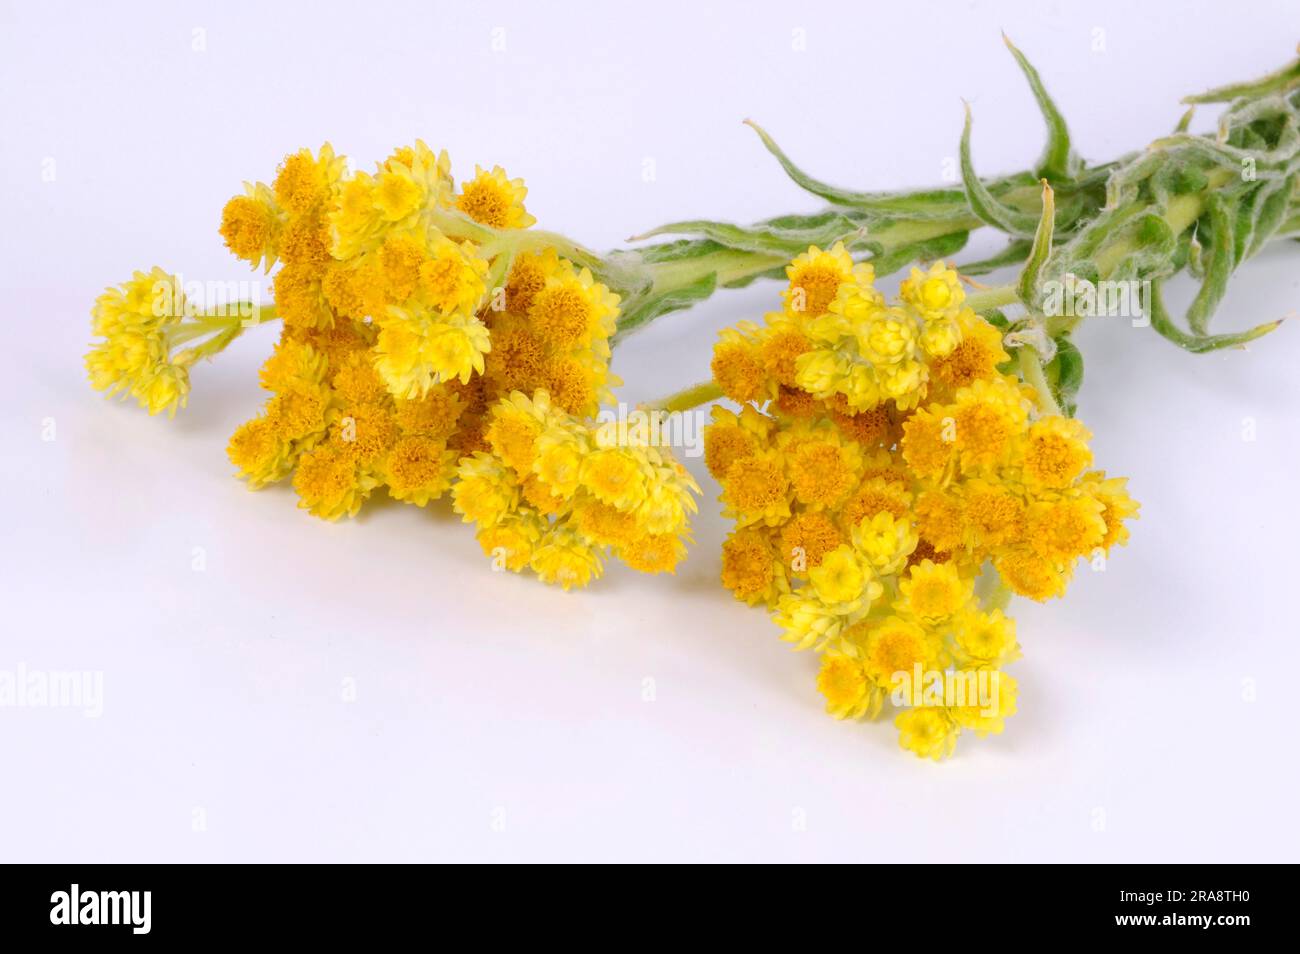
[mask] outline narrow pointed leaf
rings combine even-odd
[[[960,214],[966,210],[966,198],[963,190],[956,188],[925,189],[908,192],[862,192],[843,189],[829,184],[810,176],[794,163],[763,128],[750,119],[744,122],[756,132],[767,149],[777,160],[790,179],[806,191],[825,199],[835,205],[870,212],[905,214],[920,217],[944,217]],[[1003,190],[1022,184],[1019,180],[1024,176],[1013,176],[989,182],[989,189]]]
[[[860,204],[870,199],[869,194],[839,188],[823,182],[810,176],[797,166],[762,127],[750,120],[745,120],[745,124],[749,126],[757,133],[767,150],[775,157],[789,177],[799,186],[809,192],[835,204],[852,206]]]
[[[692,220],[669,223],[628,240],[637,241],[667,234],[695,235],[731,248],[748,251],[798,254],[811,245],[828,247],[841,240],[851,247],[865,234],[865,224],[840,213],[831,212],[812,216],[792,216],[748,226],[708,220]]]
[[[960,164],[967,202],[972,212],[982,221],[1015,237],[1028,238],[1034,234],[1036,223],[1034,217],[1027,215],[1000,202],[977,176],[973,168],[970,146],[971,122],[970,108],[967,103],[965,110],[965,118],[960,147]]]
[[[1291,64],[1256,81],[1232,84],[1217,88],[1198,95],[1185,97],[1182,101],[1186,104],[1199,104],[1228,102],[1246,96],[1255,96],[1284,90],[1300,82],[1300,59]]]
[[[1187,322],[1192,333],[1198,336],[1206,335],[1209,321],[1223,296],[1236,264],[1233,219],[1228,210],[1225,202],[1218,194],[1211,194],[1206,197],[1207,213],[1210,229],[1208,246],[1203,243],[1204,274],[1199,291],[1187,312]]]
[[[1043,267],[1052,251],[1052,240],[1055,218],[1054,192],[1045,177],[1042,181],[1042,211],[1027,260],[1019,278],[1017,291],[1021,302],[1031,309],[1036,309],[1039,278]]]
[[[961,231],[940,236],[897,248],[887,250],[870,258],[877,275],[882,277],[893,273],[914,262],[935,261],[948,258],[962,250],[969,238],[969,232]]]
[[[1081,163],[1072,150],[1069,131],[1063,116],[1043,85],[1040,75],[1020,50],[1003,34],[1004,42],[1016,60],[1030,86],[1048,130],[1048,140],[1036,170],[1038,176],[1056,182],[1072,179],[1078,171]]]
[[[1168,340],[1191,353],[1207,353],[1231,347],[1240,347],[1271,332],[1283,323],[1281,319],[1261,324],[1244,332],[1203,336],[1191,334],[1177,327],[1173,322],[1164,306],[1162,292],[1162,281],[1152,281],[1150,299],[1151,327]]]

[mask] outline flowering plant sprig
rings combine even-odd
[[[902,746],[928,758],[950,755],[960,732],[997,733],[1015,709],[1016,683],[1002,669],[1020,655],[1014,624],[1005,612],[1012,593],[1042,601],[1062,594],[1078,561],[1103,562],[1138,510],[1123,481],[1093,468],[1089,431],[1073,417],[1083,361],[1069,336],[1090,310],[1085,290],[1103,281],[1144,281],[1152,288],[1145,314],[1154,330],[1192,353],[1242,345],[1278,327],[1270,321],[1240,333],[1211,333],[1208,325],[1235,269],[1272,239],[1300,234],[1300,61],[1259,81],[1218,89],[1188,102],[1227,103],[1214,135],[1190,135],[1190,109],[1172,135],[1106,165],[1088,167],[1074,152],[1064,120],[1029,61],[1008,43],[1048,125],[1048,144],[1033,170],[985,181],[973,172],[969,109],[960,144],[960,188],[858,194],[810,178],[756,125],[756,132],[795,182],[831,203],[827,210],[742,227],[697,219],[646,233],[693,236],[599,256],[561,235],[532,228],[524,184],[495,166],[456,188],[448,157],[420,143],[397,150],[369,173],[356,173],[327,145],[287,156],[271,183],[251,183],[223,209],[221,235],[238,258],[274,274],[275,302],[197,307],[165,271],[140,272],[96,301],[88,369],[95,388],[134,397],[153,414],[185,405],[192,365],[221,351],[247,328],[279,317],[281,338],[260,372],[268,403],[230,439],[229,456],[252,488],[291,478],[302,507],[327,520],[354,515],[376,490],[422,507],[447,493],[495,565],[568,588],[595,580],[610,554],[643,573],[671,572],[685,553],[697,485],[660,445],[596,423],[619,381],[608,370],[613,345],[659,316],[760,277],[787,277],[781,310],[724,331],[713,353],[713,380],[662,400],[645,413],[680,411],[725,395],[741,410],[714,408],[705,455],[735,529],[723,546],[722,581],[742,601],[766,604],[791,645],[822,654],[818,686],[836,717],[875,717],[891,697]],[[1166,313],[1161,284],[1185,268],[1202,283],[1182,327]],[[995,257],[954,268],[945,263],[982,227],[1007,233],[1010,243]],[[1017,281],[968,293],[970,277],[1018,264]],[[919,262],[891,302],[876,287],[876,278]]]
[[[795,182],[833,204],[819,216],[776,219],[747,228],[706,221],[677,223],[651,233],[686,232],[738,248],[782,249],[825,230],[789,264],[783,310],[723,331],[714,353],[713,380],[660,402],[676,410],[724,395],[742,406],[738,413],[715,406],[706,438],[706,463],[721,486],[724,512],[737,525],[722,547],[722,581],[739,600],[767,605],[787,642],[823,655],[817,685],[836,718],[876,717],[890,698],[902,747],[936,760],[951,754],[962,731],[999,732],[1016,706],[1016,684],[1001,668],[1020,656],[1014,624],[1004,613],[1012,593],[1042,601],[1063,595],[1076,562],[1104,563],[1138,509],[1122,480],[1093,469],[1088,430],[1073,418],[1083,362],[1069,335],[1089,312],[1087,295],[1060,297],[1060,290],[1093,289],[1103,280],[1150,283],[1146,317],[1157,333],[1198,354],[1247,343],[1278,327],[1271,321],[1239,333],[1210,334],[1209,321],[1235,269],[1272,239],[1300,233],[1300,62],[1259,81],[1212,91],[1191,102],[1229,102],[1214,136],[1191,136],[1189,110],[1175,131],[1143,152],[1091,170],[1073,152],[1063,119],[1028,60],[1008,43],[1034,92],[1050,132],[1047,147],[1034,171],[988,182],[976,178],[971,161],[969,109],[960,147],[961,189],[891,194],[852,193],[819,183],[798,169],[760,128],[759,134]],[[988,225],[1012,238],[1001,255],[962,267],[967,276],[1021,264],[1017,281],[967,295],[957,271],[940,263],[912,271],[892,304],[875,289],[875,275],[959,252],[972,230]],[[1202,283],[1181,329],[1164,310],[1161,285],[1185,267]]]

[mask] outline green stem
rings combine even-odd
[[[558,233],[539,229],[498,229],[477,222],[456,211],[440,210],[429,214],[429,220],[446,235],[455,239],[473,241],[479,245],[478,255],[488,259],[494,259],[504,254],[511,259],[523,252],[554,248],[560,256],[595,271],[601,267],[601,259],[597,254]]]
[[[1019,348],[1018,363],[1022,378],[1038,392],[1043,411],[1049,415],[1065,416],[1055,398],[1046,377],[1040,357],[1032,346],[1024,345]]]
[[[228,345],[250,327],[273,320],[277,317],[274,305],[258,305],[252,302],[236,302],[221,307],[218,313],[204,313],[167,329],[168,351],[197,339],[205,339],[200,343],[177,353],[172,361],[179,366],[188,367],[200,359],[211,357],[225,349]]]
[[[983,313],[1001,307],[1018,303],[1019,297],[1015,283],[978,290],[968,295],[966,299],[966,305],[978,313]]]
[[[713,380],[694,385],[655,401],[649,403],[650,409],[677,412],[693,409],[723,396],[722,390]]]

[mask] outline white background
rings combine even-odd
[[[742,221],[820,206],[788,182],[740,119],[755,117],[816,175],[860,189],[935,184],[957,148],[963,96],[973,104],[975,163],[987,175],[1029,166],[1042,146],[1035,106],[998,34],[1004,28],[1038,65],[1089,159],[1140,147],[1177,122],[1179,96],[1282,66],[1300,39],[1300,14],[1292,3],[560,3],[212,3],[0,5],[0,266],[2,270],[0,668],[103,671],[103,717],[62,709],[0,708],[0,859],[36,861],[436,859],[982,861],[1011,860],[1296,860],[1297,452],[1300,347],[1292,325],[1245,351],[1197,358],[1121,321],[1099,322],[1079,335],[1088,370],[1080,406],[1102,467],[1129,476],[1143,515],[1105,573],[1079,572],[1065,602],[1014,605],[1023,644],[1020,711],[1000,738],[962,738],[957,759],[937,765],[900,752],[890,723],[836,723],[822,712],[813,655],[790,653],[763,612],[734,602],[717,582],[724,525],[701,459],[689,462],[705,490],[693,553],[675,577],[646,578],[617,568],[581,595],[490,571],[470,533],[447,509],[372,504],[358,520],[330,525],[299,512],[287,486],[253,494],[232,477],[224,442],[262,401],[255,374],[277,331],[259,328],[195,374],[190,408],[170,422],[92,393],[82,371],[90,304],[101,288],[153,263],[203,281],[250,278],[216,233],[221,205],[247,178],[269,180],[284,153],[328,139],[364,167],[417,136],[450,150],[460,177],[496,162],[526,179],[539,222],[601,249],[666,220],[706,216]],[[779,289],[768,282],[664,319],[615,356],[629,402],[703,379],[716,329],[770,308]],[[1246,266],[1219,318],[1232,328],[1296,313],[1300,248],[1289,243]]]

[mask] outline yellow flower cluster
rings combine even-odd
[[[548,392],[539,389],[531,398],[517,391],[490,407],[486,437],[490,450],[477,452],[461,461],[453,493],[455,509],[478,527],[478,540],[496,568],[517,571],[529,566],[543,581],[564,587],[585,586],[602,572],[601,556],[607,549],[633,569],[647,573],[672,572],[684,555],[690,538],[688,516],[697,508],[692,495],[700,490],[683,466],[648,441],[651,430],[618,428],[609,424],[594,427],[556,406]]]
[[[221,232],[232,252],[256,267],[283,263],[274,280],[277,312],[289,327],[328,329],[343,318],[374,325],[373,360],[390,393],[399,397],[420,397],[436,384],[485,376],[501,394],[518,387],[550,389],[570,413],[591,414],[609,391],[608,340],[614,329],[619,298],[540,239],[531,242],[519,231],[535,223],[522,204],[527,188],[498,167],[482,170],[457,192],[450,173],[450,159],[420,143],[394,152],[371,173],[350,174],[328,144],[314,155],[306,149],[286,157],[271,185],[250,185],[223,210]]]
[[[251,183],[223,209],[220,232],[234,255],[274,275],[275,313],[283,322],[280,340],[260,371],[261,384],[271,395],[258,416],[242,425],[229,441],[228,456],[252,488],[291,478],[303,508],[325,520],[354,515],[376,489],[420,507],[454,489],[455,507],[478,528],[484,550],[512,571],[529,565],[543,580],[570,588],[598,577],[607,550],[638,571],[670,572],[684,555],[697,485],[671,455],[643,440],[615,440],[593,423],[618,381],[608,371],[620,300],[580,262],[596,260],[560,236],[527,230],[535,221],[524,208],[525,185],[495,166],[456,189],[447,155],[419,143],[391,154],[370,173],[354,173],[329,145],[286,156],[271,184]],[[239,316],[198,314],[179,293],[177,280],[156,269],[102,295],[94,309],[94,331],[103,339],[86,358],[93,383],[103,390],[128,392],[154,412],[185,404],[190,364],[225,347],[246,325]],[[173,348],[200,337],[204,343],[173,354]]]
[[[93,345],[85,360],[92,386],[107,393],[133,397],[152,414],[166,411],[174,415],[176,409],[185,405],[189,390],[188,369],[198,355],[191,349],[173,354],[173,348],[184,340],[181,331],[183,319],[192,312],[176,278],[155,267],[148,273],[136,272],[132,279],[119,287],[106,290],[97,300],[92,311],[92,331],[103,340]]]
[[[232,439],[229,456],[254,486],[294,474],[294,485],[310,512],[329,519],[354,514],[367,495],[382,485],[396,498],[423,505],[448,490],[460,459],[485,448],[486,408],[517,390],[530,394],[543,388],[560,411],[589,418],[610,395],[609,344],[618,313],[618,297],[540,237],[521,231],[535,222],[522,205],[527,189],[495,166],[456,190],[447,156],[420,143],[396,151],[372,173],[351,174],[327,144],[316,155],[305,149],[286,157],[271,185],[251,184],[223,210],[221,231],[231,251],[257,268],[282,263],[274,278],[276,309],[284,324],[281,342],[263,372],[263,384],[275,393],[261,416],[242,427]]]
[[[847,413],[865,412],[887,401],[900,410],[910,409],[926,392],[929,362],[952,354],[975,313],[961,307],[965,297],[955,272],[936,265],[927,273],[915,272],[903,285],[899,303],[888,305],[874,286],[874,273],[871,264],[855,264],[841,242],[827,252],[813,247],[786,268],[791,282],[783,294],[784,310],[768,314],[763,328],[749,321],[723,332],[713,360],[714,378],[729,397],[738,401],[759,403],[775,399],[832,401]]]
[[[739,414],[716,406],[706,436],[706,463],[721,485],[725,514],[737,524],[723,546],[722,582],[742,601],[766,604],[794,647],[824,653],[818,685],[836,717],[875,716],[902,674],[932,674],[952,688],[954,672],[978,674],[994,687],[992,703],[973,706],[949,692],[901,708],[896,720],[902,746],[927,757],[949,755],[961,729],[997,733],[1015,705],[1015,684],[999,667],[1019,655],[1012,622],[1000,612],[1007,590],[1039,600],[1062,595],[1077,558],[1101,559],[1128,536],[1123,522],[1137,513],[1123,481],[1092,470],[1087,431],[1079,422],[1044,412],[1042,395],[1000,370],[1010,361],[998,330],[969,308],[957,273],[939,262],[927,271],[913,269],[892,305],[875,289],[870,265],[854,265],[840,245],[826,252],[813,248],[790,264],[783,311],[723,333],[714,353],[713,376],[725,395],[742,405]]]
[[[360,322],[339,320],[329,330],[286,326],[271,358],[262,366],[261,384],[273,394],[259,416],[241,426],[231,438],[227,453],[254,489],[291,475],[303,508],[326,519],[355,514],[372,491],[384,486],[391,497],[421,506],[442,495],[450,486],[459,453],[475,432],[458,430],[462,417],[475,411],[473,390],[457,381],[431,386],[422,397],[393,397],[372,361],[373,328]]]

